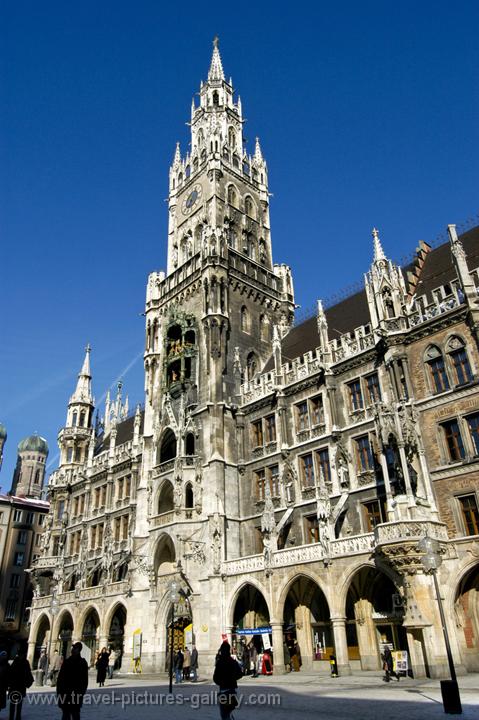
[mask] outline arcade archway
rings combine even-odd
[[[463,577],[456,591],[455,604],[454,608],[455,612],[458,638],[465,667],[470,672],[479,672],[479,566],[476,566]]]
[[[72,642],[73,628],[73,619],[69,611],[65,611],[61,615],[58,622],[58,645],[55,649],[64,657],[68,657],[70,655]]]
[[[380,669],[381,665],[381,654],[386,644],[393,650],[408,650],[406,633],[402,625],[404,610],[398,590],[390,578],[375,567],[362,567],[353,577],[349,586],[346,601],[346,631],[348,647],[348,656],[350,661],[360,660],[362,670]]]
[[[124,650],[124,637],[127,613],[125,607],[119,603],[112,614],[108,634],[108,642],[109,646],[116,654],[115,669],[121,667],[121,663]]]
[[[42,648],[46,650],[49,642],[50,628],[50,622],[47,616],[43,615],[38,623],[38,627],[36,635],[34,655],[33,662],[33,668],[37,667],[41,652]]]
[[[93,608],[91,608],[85,618],[83,625],[81,639],[83,643],[90,653],[89,664],[91,666],[95,663],[96,655],[99,650],[98,644],[99,640],[100,620],[97,611]],[[84,658],[88,654],[84,650],[83,654]]]
[[[311,669],[315,661],[329,660],[329,655],[334,652],[334,640],[329,607],[327,600],[322,590],[311,578],[304,576],[299,576],[291,582],[289,587],[284,606],[283,619],[283,626],[286,644],[292,657],[295,653],[294,648],[296,642],[299,647],[302,663],[305,667]],[[296,670],[296,663],[292,663]]]

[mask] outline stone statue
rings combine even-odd
[[[342,438],[339,438],[336,449],[335,458],[335,463],[338,480],[341,489],[348,489],[350,480],[349,477],[349,462],[351,462],[351,457]]]

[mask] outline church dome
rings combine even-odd
[[[5,426],[0,422],[0,440],[6,440],[7,436],[7,431]]]
[[[47,441],[43,438],[36,434],[34,434],[26,438],[21,441],[18,446],[18,452],[22,452],[29,451],[38,452],[47,455],[49,451]]]

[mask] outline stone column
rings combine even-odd
[[[399,442],[398,446],[402,469],[406,488],[406,492],[408,499],[408,506],[415,506],[414,496],[413,495],[410,477],[406,454],[404,444],[403,442]]]
[[[274,674],[277,675],[285,674],[285,669],[283,645],[284,640],[282,623],[272,621],[270,624],[272,631],[273,660],[274,664]]]
[[[379,667],[379,658],[375,624],[372,618],[372,605],[368,600],[362,599],[355,603],[355,616],[357,627],[357,633],[360,656],[361,666],[361,670],[377,670]]]
[[[386,494],[387,504],[387,511],[388,515],[387,520],[390,521],[394,519],[393,515],[392,504],[392,499],[391,488],[386,456],[385,455],[380,441],[379,440],[380,450],[380,462],[382,470]]]
[[[296,636],[300,649],[303,667],[307,670],[311,671],[313,668],[313,663],[312,659],[313,655],[312,637],[310,619],[310,611],[308,607],[301,605],[295,608]]]
[[[29,640],[28,643],[28,649],[27,658],[33,670],[33,664],[35,649],[36,644],[35,640]]]
[[[349,662],[346,631],[346,616],[331,616],[331,621],[333,628],[336,661],[337,661],[339,675],[351,675],[351,668]]]

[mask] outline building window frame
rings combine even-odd
[[[459,512],[462,528],[466,536],[472,536],[479,535],[479,505],[477,495],[475,492],[471,492],[455,496],[459,508]]]
[[[310,488],[315,486],[315,473],[313,453],[311,452],[298,456],[300,473],[301,485],[302,489]]]
[[[446,460],[449,463],[463,462],[466,458],[466,449],[461,431],[461,426],[459,418],[455,417],[444,421],[439,424],[441,429],[441,433]]]
[[[356,466],[359,474],[370,472],[374,471],[375,467],[374,462],[374,455],[373,448],[369,434],[365,434],[354,438],[356,459]]]

